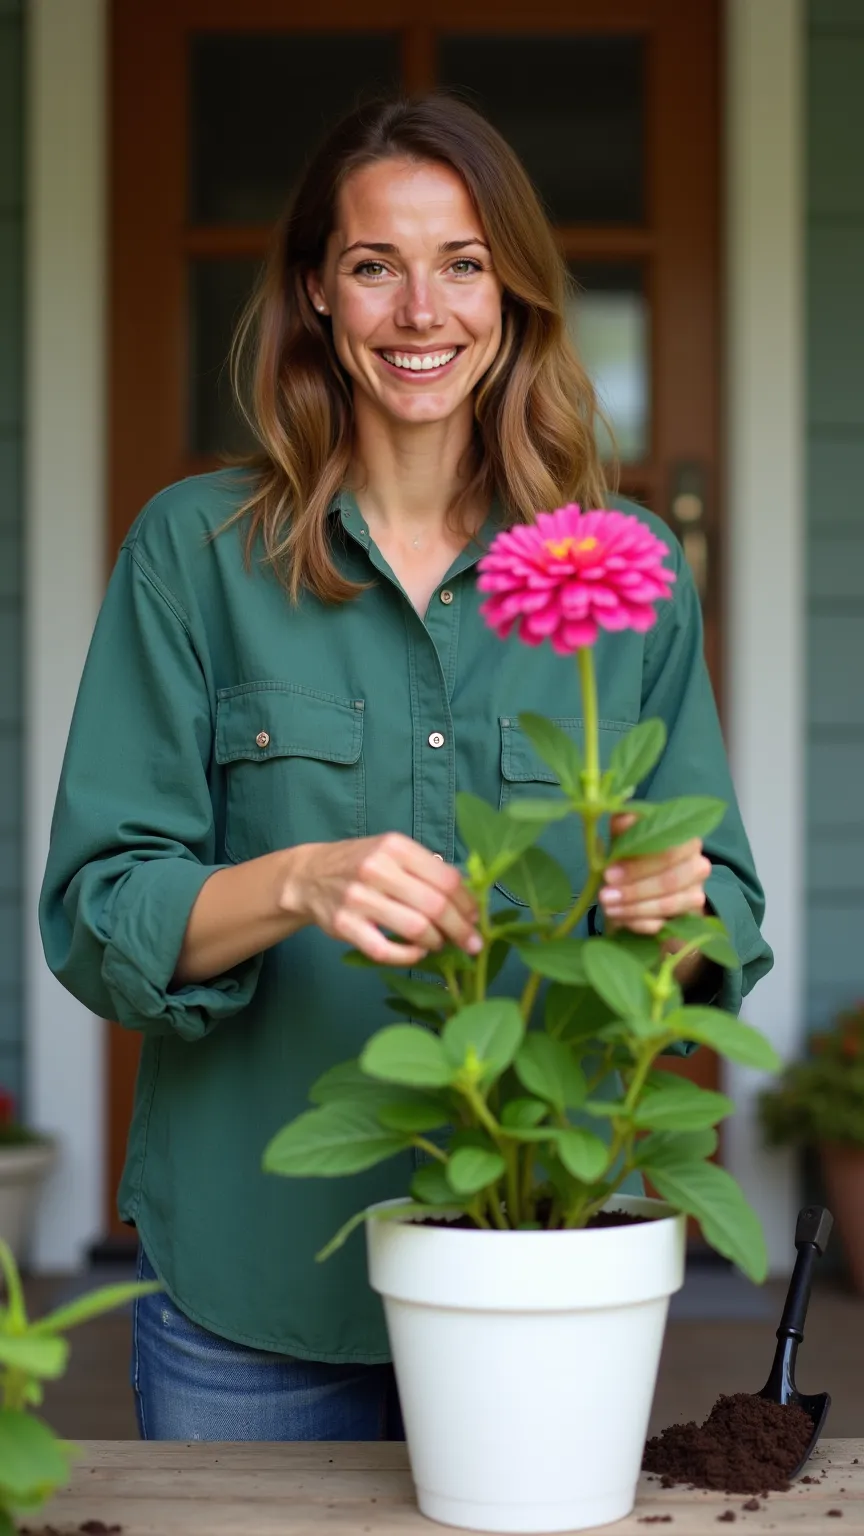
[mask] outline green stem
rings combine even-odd
[[[485,1000],[487,981],[489,951],[493,937],[488,921],[488,903],[489,893],[487,889],[478,895],[479,910],[477,926],[483,939],[483,948],[478,956],[474,973],[474,1001],[479,1002]]]
[[[507,1223],[503,1216],[494,1188],[490,1188],[487,1192],[487,1201],[493,1224],[498,1230],[505,1231],[509,1230]]]
[[[425,1138],[419,1135],[415,1135],[412,1139],[412,1145],[425,1152],[432,1157],[446,1165],[448,1158],[446,1153]]]
[[[455,966],[453,964],[442,961],[441,968],[448,991],[457,1007],[461,1007],[462,999]]]
[[[599,730],[599,714],[595,672],[593,662],[593,653],[590,647],[580,647],[576,652],[582,698],[584,726],[584,753],[585,765],[583,776],[585,800],[590,803],[599,801],[600,791]]]

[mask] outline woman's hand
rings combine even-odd
[[[701,839],[694,839],[658,854],[620,860],[605,871],[605,883],[598,896],[608,923],[639,934],[655,935],[668,919],[687,913],[703,913],[706,904],[705,883],[711,872],[711,861],[703,855]],[[610,818],[613,838],[622,834],[636,819],[632,814],[619,814]]]
[[[282,909],[320,927],[329,936],[351,944],[379,964],[416,966],[426,955],[450,942],[475,955],[483,946],[475,927],[477,909],[457,870],[408,837],[396,832],[378,836],[339,842],[303,845],[292,851],[292,866],[279,901]]]

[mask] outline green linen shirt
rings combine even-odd
[[[153,498],[122,546],[100,614],[80,687],[58,794],[40,912],[46,958],[61,982],[95,1013],[143,1035],[143,1050],[119,1203],[180,1310],[217,1334],[247,1345],[315,1360],[373,1362],[389,1359],[381,1305],[366,1282],[364,1245],[359,1235],[323,1266],[312,1257],[346,1217],[370,1202],[407,1192],[410,1153],[350,1179],[289,1181],[261,1172],[262,1150],[275,1131],[306,1107],[308,1087],[325,1068],[356,1055],[374,1030],[393,1020],[378,973],[340,964],[344,947],[312,926],[205,984],[170,986],[189,913],[204,882],[220,867],[300,843],[400,831],[452,862],[464,858],[453,818],[456,792],[467,789],[496,805],[553,791],[549,774],[518,727],[520,710],[543,712],[580,738],[580,700],[574,659],[496,638],[480,617],[474,567],[496,520],[452,564],[421,619],[372,540],[353,497],[342,494],[330,512],[334,555],[345,574],[373,584],[356,600],[329,607],[307,594],[293,608],[272,571],[258,562],[244,568],[240,528],[215,534],[247,488],[237,470],[190,478]],[[655,799],[693,792],[723,797],[730,808],[707,848],[714,866],[706,889],[741,958],[741,970],[726,975],[722,1003],[732,1010],[772,961],[760,932],[763,898],[736,804],[704,661],[700,608],[679,546],[661,520],[630,506],[667,542],[679,580],[649,634],[602,634],[595,648],[604,753],[641,717],[660,716],[669,730],[666,753],[639,795]],[[547,843],[580,888],[584,870],[580,825],[575,820],[549,829]],[[496,982],[498,992],[521,987],[521,962],[512,958]],[[504,886],[496,899],[516,903]]]

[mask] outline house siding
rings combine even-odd
[[[808,15],[807,86],[808,129],[807,224],[807,475],[807,1026],[821,1028],[840,1007],[864,995],[864,344],[864,191],[860,147],[864,140],[864,7],[859,0],[810,0]]]

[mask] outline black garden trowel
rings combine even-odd
[[[778,1342],[770,1375],[765,1385],[757,1395],[782,1405],[795,1404],[807,1414],[813,1426],[812,1435],[801,1460],[789,1477],[793,1479],[801,1474],[823,1431],[831,1400],[827,1392],[811,1395],[800,1393],[795,1384],[795,1368],[798,1345],[803,1342],[805,1322],[816,1260],[824,1254],[833,1224],[833,1217],[827,1209],[819,1206],[809,1206],[800,1210],[796,1226],[795,1242],[797,1257],[776,1337]]]

